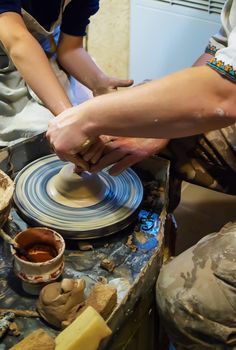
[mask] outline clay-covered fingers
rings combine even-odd
[[[86,139],[86,140],[78,146],[76,150],[78,154],[81,154],[79,155],[83,156],[89,151],[91,147],[93,147],[94,144],[95,146],[98,141],[98,139]]]
[[[83,130],[83,125],[85,125],[87,121],[84,116],[79,107],[73,107],[63,112],[58,116],[49,121],[48,128],[46,135],[47,138],[52,147],[61,159],[71,161],[77,165],[84,168],[89,168],[87,163],[80,154],[79,152],[86,153],[89,148],[96,142],[97,137],[88,136]]]
[[[97,154],[97,158],[94,157],[90,168],[91,172],[97,172],[110,165],[121,160],[123,158],[128,154],[129,154],[129,150],[125,150],[124,147],[121,147],[120,139],[119,137],[107,136],[105,139],[105,136],[101,136],[101,137],[104,141],[105,146],[102,154],[98,155]]]
[[[113,164],[109,170],[109,174],[113,176],[116,176],[123,172],[124,170],[140,161],[146,157],[135,154],[128,154],[124,155],[124,152],[120,150],[113,150],[115,151],[111,152],[103,157],[101,159],[98,163],[93,166],[92,164],[90,170],[92,172],[98,172],[112,164]]]
[[[82,149],[80,152],[80,153],[86,161],[90,161],[94,155],[102,149],[104,148],[104,143],[98,138],[90,147],[86,149]]]
[[[121,150],[117,149],[112,151],[107,154],[104,155],[95,165],[91,165],[90,169],[91,171],[92,172],[96,172],[100,171],[108,166],[117,162],[121,160],[124,156],[124,152]]]
[[[72,162],[73,163],[77,166],[85,170],[89,170],[89,166],[88,162],[84,159],[81,153],[86,153],[93,144],[95,141],[94,139],[90,139],[82,137],[81,138],[82,141],[78,144],[76,140],[76,138],[72,139],[63,139],[63,133],[60,135],[56,135],[56,137],[51,133],[47,132],[47,137],[50,143],[51,147],[61,160],[66,161]],[[62,136],[61,139],[59,136]]]
[[[82,152],[86,152],[93,144],[97,142],[97,138],[87,138],[80,146],[78,151],[81,153]]]
[[[78,154],[69,154],[67,153],[65,154],[61,152],[56,152],[56,153],[61,160],[66,161],[72,162],[78,169],[78,172],[81,172],[82,170],[86,171],[90,170],[89,169],[89,164]],[[80,171],[79,170],[80,169],[81,169]]]
[[[62,143],[55,141],[54,142],[52,138],[48,137],[51,147],[53,150],[62,161],[67,161],[71,162],[85,170],[89,170],[89,166],[88,164],[78,152],[81,146],[74,148],[71,146],[66,146]],[[90,143],[86,143],[84,142],[85,147],[89,147]]]
[[[113,176],[116,176],[120,174],[129,167],[130,167],[135,164],[141,160],[140,157],[132,154],[126,156],[122,159],[113,165],[109,170],[109,174]]]
[[[90,172],[97,172],[110,165],[113,167],[109,171],[111,175],[117,175],[128,167],[142,160],[147,157],[157,153],[167,145],[168,140],[160,139],[152,139],[132,138],[116,137],[112,142],[108,142],[103,150],[103,154],[99,160],[95,165],[91,165]]]
[[[86,170],[84,169],[79,166],[77,166],[75,165],[74,169],[74,173],[79,174],[84,171]],[[86,171],[88,171],[87,169]]]
[[[92,145],[88,151],[86,153],[83,158],[87,161],[88,161],[92,164],[96,164],[103,155],[104,154],[106,153],[106,150],[108,147],[110,152],[110,148],[107,146],[109,145],[117,138],[115,137],[105,135],[101,135],[96,143],[97,144]]]
[[[97,162],[100,158],[103,153],[103,151],[105,147],[105,145],[101,143],[97,143],[97,144],[92,146],[87,153],[83,156],[84,160],[85,160],[93,164]]]
[[[78,168],[82,169],[86,171],[88,171],[90,167],[89,166],[89,165],[82,157],[77,154],[75,156],[74,154],[72,161],[77,167]]]

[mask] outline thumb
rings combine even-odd
[[[113,86],[116,87],[127,87],[131,86],[134,82],[133,80],[129,79],[117,79],[113,78],[112,81]]]

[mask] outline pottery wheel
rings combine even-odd
[[[19,172],[15,180],[15,189],[14,200],[19,212],[28,223],[52,228],[63,234],[65,238],[79,239],[92,238],[97,238],[117,232],[125,228],[131,223],[142,200],[143,194],[143,189],[142,184],[139,178],[133,170],[128,169],[118,176],[114,177],[110,176],[106,169],[95,175],[87,173],[82,173],[82,180],[87,182],[89,194],[82,187],[82,191],[78,190],[72,183],[73,191],[67,196],[66,168],[73,165],[64,166],[66,163],[61,161],[56,155],[48,155],[37,160],[29,164]],[[59,173],[64,173],[62,189],[58,187],[57,182]],[[96,187],[91,187],[90,176],[93,176],[92,182]],[[73,174],[73,179],[76,180],[77,174]]]

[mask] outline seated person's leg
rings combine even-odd
[[[194,246],[174,259],[169,263],[163,266],[156,287],[156,292],[157,302],[161,317],[167,333],[178,349],[204,350],[211,349],[236,349],[236,269],[235,265],[236,257],[236,223],[230,223],[223,227],[219,233],[214,233],[207,236],[201,240]]]
[[[179,179],[183,180],[208,188],[225,193],[232,194],[236,194],[236,183],[235,179],[236,173],[236,126],[233,125],[223,129],[209,132],[203,135],[193,136],[179,139],[171,140],[167,148],[162,154],[165,157],[169,158],[171,161],[171,166],[172,176]]]

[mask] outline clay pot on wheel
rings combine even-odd
[[[14,183],[10,178],[10,177],[0,170],[0,228],[2,227],[7,220],[10,211],[12,200],[14,189]]]

